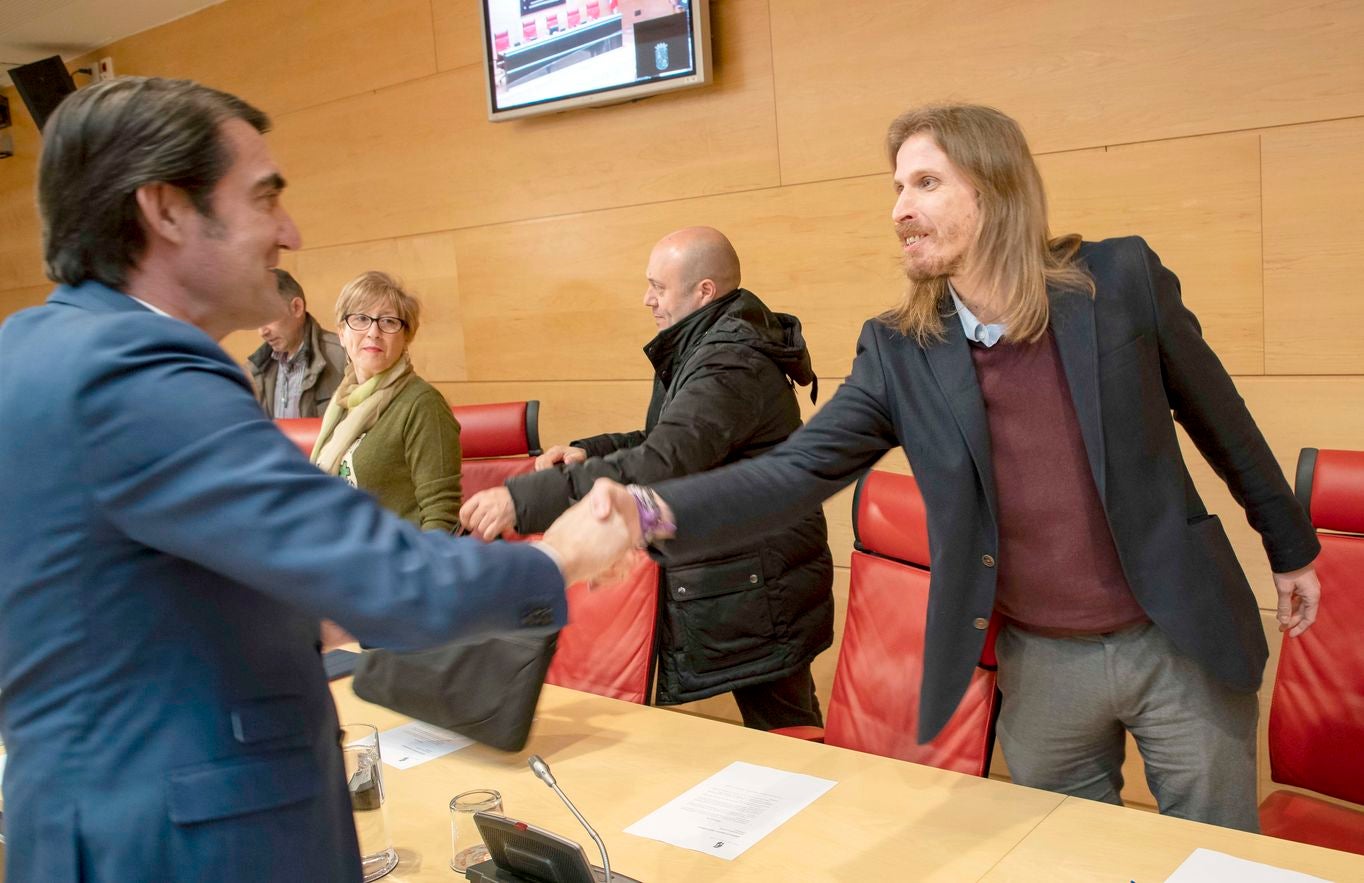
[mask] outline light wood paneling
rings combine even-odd
[[[480,0],[430,0],[431,12],[434,30],[438,69],[443,71],[475,64],[482,70],[484,59],[482,44],[482,12]]]
[[[1141,234],[1159,254],[1163,263],[1180,277],[1186,303],[1200,318],[1206,337],[1232,374],[1257,374],[1263,371],[1263,336],[1259,178],[1259,141],[1255,134],[1230,134],[1043,156],[1038,161],[1047,184],[1053,232],[1078,232],[1089,240]]]
[[[831,5],[823,0],[792,0],[772,5],[772,33],[784,183],[866,174],[886,167],[881,142],[890,119],[913,104],[936,100],[969,100],[995,105],[1022,121],[1035,151],[1047,152],[1344,117],[1364,113],[1364,71],[1357,48],[1364,43],[1364,7],[1351,3],[1293,2],[1269,5],[1238,0],[1217,0],[1196,4],[1174,0],[1138,4],[1094,3],[1075,0],[1035,5],[983,0],[952,4],[899,4],[860,0]]]
[[[329,103],[280,118],[275,144],[292,184],[288,202],[309,247],[464,227],[775,185],[778,178],[766,9],[760,4],[736,4],[723,8],[720,25],[730,36],[720,47],[714,86],[651,98],[644,102],[494,124],[485,121],[484,74],[478,66],[468,66],[347,101]]]
[[[850,366],[857,332],[865,318],[893,303],[899,290],[892,238],[880,222],[887,185],[881,180],[862,179],[655,204],[459,231],[461,285],[466,294],[471,374],[474,379],[504,380],[567,376],[596,379],[645,378],[652,370],[639,348],[657,333],[642,303],[645,264],[654,241],[673,229],[690,224],[714,225],[731,236],[744,266],[744,283],[775,310],[797,313],[803,322],[818,373],[840,377]]]
[[[0,290],[40,285],[45,281],[40,226],[36,203],[37,164],[41,148],[40,135],[15,89],[5,89],[2,94],[9,99],[12,125],[6,132],[11,136],[14,146],[14,156],[0,160]]]
[[[1364,339],[1352,331],[1364,327],[1364,300],[1359,293],[1364,266],[1364,175],[1360,174],[1364,152],[1364,119],[1355,119],[1263,132],[1266,349],[1267,371],[1276,374],[1364,374]]]
[[[274,117],[303,108],[359,95],[436,72],[430,0],[388,0],[382,3],[355,0],[231,0],[109,45],[96,55],[112,57],[118,74],[190,78],[241,96]],[[334,138],[354,138],[364,131],[365,118],[352,114],[351,124],[331,133]]]
[[[0,290],[0,318],[7,316],[12,313],[29,307],[39,305],[44,302],[55,286],[50,284],[44,285],[4,290]]]

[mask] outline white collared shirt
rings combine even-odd
[[[982,345],[986,347],[992,347],[1002,338],[1006,329],[1003,324],[990,324],[982,323],[966,306],[949,283],[949,292],[966,336],[968,340]]]

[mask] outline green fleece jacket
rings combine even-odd
[[[364,436],[351,457],[358,486],[372,494],[384,507],[424,529],[454,530],[458,522],[458,512],[462,501],[460,428],[441,392],[415,375],[389,405],[376,423]]]

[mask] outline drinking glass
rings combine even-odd
[[[374,726],[366,724],[342,725],[342,747],[345,770],[360,850],[364,882],[368,883],[389,873],[398,863],[398,858],[387,829],[378,731]]]
[[[489,853],[480,836],[474,820],[474,812],[503,813],[502,797],[498,791],[489,789],[479,789],[466,791],[456,795],[450,802],[452,833],[452,858],[450,864],[453,870],[463,872],[470,866],[489,859]]]

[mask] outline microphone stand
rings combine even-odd
[[[580,823],[587,831],[598,848],[603,859],[604,883],[612,883],[612,874],[606,848],[601,838],[558,785],[547,764],[539,755],[531,755],[527,762],[534,773],[539,778],[556,793]]]

